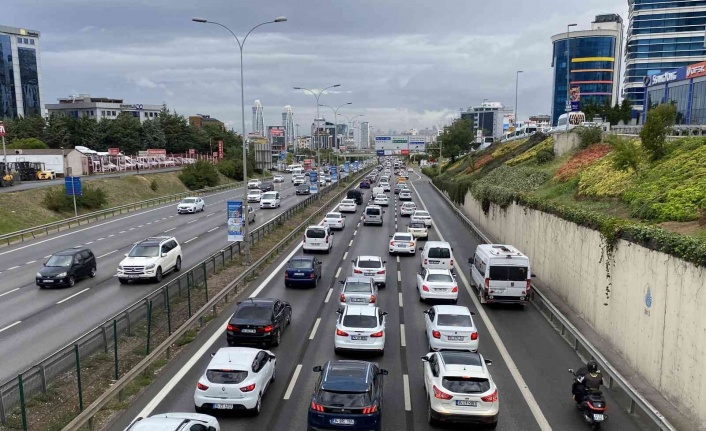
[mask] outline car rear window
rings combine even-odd
[[[363,292],[368,293],[371,291],[370,285],[369,283],[361,282],[347,282],[344,289],[347,292],[355,293],[359,293]]]
[[[433,247],[429,249],[428,256],[430,258],[448,259],[451,258],[451,251],[449,248]]]
[[[452,392],[465,394],[484,393],[490,389],[490,383],[488,379],[482,378],[458,377],[446,377],[442,379],[442,386]]]
[[[489,269],[489,277],[491,280],[506,281],[524,281],[528,279],[527,274],[527,267],[511,266],[490,266]]]
[[[393,238],[394,241],[410,241],[412,240],[412,236],[410,235],[395,235]]]
[[[357,266],[361,268],[380,268],[382,267],[382,263],[380,261],[368,260],[360,260],[357,262]]]
[[[440,326],[468,327],[473,327],[471,317],[467,315],[438,314],[437,317],[437,325]]]
[[[248,307],[240,307],[236,313],[234,317],[238,319],[249,320],[263,320],[268,321],[271,316],[271,310],[265,307],[246,306]]]
[[[213,383],[220,384],[236,384],[240,383],[246,379],[248,375],[248,371],[222,370],[210,370],[210,369],[206,371],[206,376],[209,381]]]
[[[343,325],[347,327],[356,328],[373,328],[377,327],[377,317],[368,315],[346,315],[343,319]]]
[[[350,199],[344,199],[342,202],[342,204],[353,204],[355,203],[354,200]]]
[[[326,218],[340,219],[342,217],[341,214],[332,213],[328,213],[326,216]]]
[[[308,229],[306,232],[306,237],[309,238],[325,238],[326,234],[325,230],[323,229]]]
[[[421,217],[428,217],[429,215],[429,213],[425,211],[418,211],[413,215]]]
[[[369,406],[372,403],[370,394],[368,392],[358,393],[343,392],[320,390],[318,396],[319,403],[325,406],[330,406],[346,408],[357,408]]]
[[[369,215],[380,215],[380,209],[376,208],[369,208],[367,209],[366,210],[366,214]]]
[[[410,227],[415,228],[424,228],[425,226],[426,225],[422,222],[413,222],[409,224]]]
[[[294,269],[311,269],[312,267],[312,260],[297,259],[295,260],[290,261],[288,267]]]
[[[453,278],[451,276],[444,274],[429,274],[427,277],[427,281],[432,282],[453,282]]]

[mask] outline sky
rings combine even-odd
[[[259,99],[264,107],[265,125],[281,125],[283,107],[291,105],[302,135],[316,117],[316,99],[309,93],[292,89],[296,86],[319,90],[336,83],[342,86],[323,93],[319,103],[336,107],[348,102],[338,113],[368,121],[373,130],[402,130],[448,125],[463,108],[480,105],[485,98],[514,108],[516,70],[524,70],[519,79],[518,119],[550,111],[552,34],[564,32],[568,23],[577,23],[576,30],[589,29],[595,14],[619,13],[627,24],[628,0],[491,0],[120,0],[3,0],[0,25],[39,30],[44,103],[56,103],[57,98],[80,94],[124,99],[126,103],[163,104],[185,116],[202,113],[219,119],[239,133],[241,129],[240,52],[235,38],[221,26],[191,22],[197,16],[227,26],[241,39],[253,26],[285,15],[288,22],[264,25],[251,33],[244,46],[245,131],[252,131],[252,103]],[[322,107],[321,116],[332,122],[334,116],[332,108]]]

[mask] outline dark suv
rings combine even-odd
[[[281,341],[281,336],[286,326],[291,323],[292,313],[291,305],[287,302],[272,298],[251,298],[238,303],[238,308],[229,320],[226,333],[228,346],[234,346],[240,344],[278,346]]]
[[[312,369],[320,375],[315,387],[308,413],[308,430],[334,430],[338,429],[353,430],[371,430],[380,431],[382,427],[383,383],[383,376],[388,374],[387,370],[379,368],[376,363],[353,360],[341,360],[337,361],[329,361],[323,366],[317,366]]]
[[[359,190],[349,190],[347,193],[346,198],[355,200],[356,204],[361,205],[362,205],[363,201],[363,193]]]
[[[85,277],[95,277],[97,268],[96,258],[91,250],[86,248],[76,248],[61,251],[51,256],[44,265],[44,267],[36,274],[36,284],[41,288],[56,286],[64,286],[73,287],[78,279]]]

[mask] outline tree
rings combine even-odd
[[[294,160],[294,156],[292,153],[288,152],[287,152],[285,160],[286,165],[290,165],[293,164]]]
[[[11,141],[18,139],[35,138],[41,140],[45,139],[46,122],[41,116],[33,115],[34,116],[11,118],[5,119],[7,134],[6,140]]]
[[[623,124],[628,124],[632,118],[632,102],[628,98],[624,98],[620,107],[620,115],[619,117]]]
[[[214,165],[209,162],[202,160],[200,160],[195,163],[184,168],[178,178],[191,190],[197,190],[206,187],[212,187],[217,185],[219,181],[218,171]]]
[[[649,155],[651,160],[654,161],[661,159],[666,153],[665,143],[667,134],[674,125],[676,120],[677,112],[676,105],[669,103],[659,105],[648,111],[647,118],[640,133],[643,146]]]
[[[467,151],[471,148],[472,142],[474,137],[471,128],[470,120],[466,120],[456,119],[450,127],[447,127],[439,138],[441,145],[442,156],[451,158],[451,163],[455,162],[456,157],[462,152]]]
[[[142,122],[141,135],[142,144],[140,149],[145,150],[149,148],[160,148],[158,149],[166,148],[166,138],[161,125],[158,119],[150,119]]]
[[[9,149],[47,149],[49,148],[45,143],[38,139],[34,138],[25,138],[23,139],[15,139],[6,147]]]
[[[46,142],[50,148],[69,148],[70,136],[68,123],[71,119],[68,117],[54,114],[49,118],[46,131]]]
[[[175,113],[170,113],[164,105],[158,118],[163,129],[166,141],[165,147],[168,153],[182,153],[187,151],[191,146],[191,139],[192,135],[189,124],[185,118]]]
[[[643,158],[643,151],[636,139],[626,139],[611,133],[606,138],[613,148],[612,152],[613,158],[613,165],[616,170],[624,171],[628,171],[631,169],[635,172],[639,172],[640,164]]]

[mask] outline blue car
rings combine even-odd
[[[363,180],[360,184],[360,186],[358,186],[362,189],[365,188],[369,189],[371,186],[369,181],[365,180]]]
[[[322,268],[322,263],[314,256],[295,256],[288,262],[284,276],[285,287],[290,287],[303,285],[305,286],[316,287],[321,276]]]
[[[353,360],[340,360],[338,361],[328,361],[324,366],[317,366],[312,369],[320,375],[315,387],[308,413],[307,431],[332,430],[365,430],[378,431],[382,429],[383,376],[388,374],[388,370],[380,369],[376,363]]]

